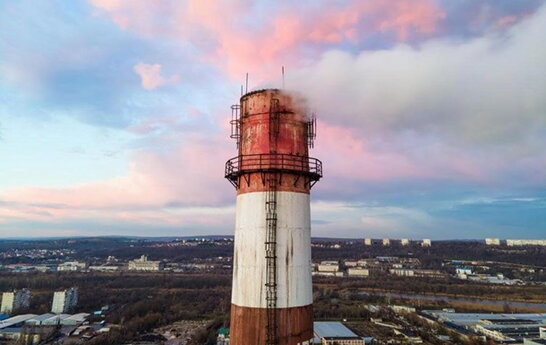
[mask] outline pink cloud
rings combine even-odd
[[[385,181],[402,178],[429,176],[431,173],[411,160],[402,153],[385,149],[373,148],[363,139],[354,134],[350,128],[336,126],[320,123],[316,147],[316,151],[311,154],[323,159],[326,172],[330,181],[338,181],[343,179],[373,181]]]
[[[406,138],[399,142],[391,141],[385,137],[384,142],[370,142],[363,138],[354,128],[342,127],[320,122],[315,148],[310,154],[322,160],[324,166],[325,178],[323,182],[325,190],[340,190],[345,182],[352,181],[386,183],[399,180],[420,180],[439,181],[454,180],[463,181],[485,185],[498,182],[499,177],[496,171],[503,171],[506,162],[490,157],[484,157],[474,153],[469,153],[463,149],[430,142],[417,138],[413,140]]]
[[[194,135],[188,135],[186,140],[175,148],[167,151],[139,151],[134,155],[127,175],[107,180],[60,188],[29,187],[0,190],[0,220],[17,218],[56,221],[75,218],[82,219],[86,218],[130,220],[142,223],[153,222],[154,219],[161,223],[182,223],[182,219],[205,220],[228,199],[234,197],[233,188],[223,178],[223,166],[225,159],[233,154],[232,146],[222,142],[217,138]]]
[[[180,79],[178,75],[173,75],[167,78],[161,75],[161,71],[162,67],[160,64],[151,64],[139,63],[134,66],[134,72],[140,76],[141,80],[141,86],[148,90],[152,90],[161,86],[162,86],[178,82]]]
[[[285,4],[270,9],[265,13],[260,13],[251,1],[191,0],[185,3],[111,0],[89,0],[99,13],[107,16],[122,29],[133,31],[146,37],[168,36],[173,39],[190,42],[201,49],[200,59],[211,62],[227,72],[230,76],[239,78],[246,72],[251,72],[258,81],[278,74],[281,65],[298,66],[309,57],[320,53],[321,47],[347,41],[354,44],[365,38],[378,33],[391,34],[399,40],[404,41],[415,35],[420,36],[433,34],[438,23],[446,16],[443,11],[433,0],[394,0],[390,1],[374,0],[366,1],[352,0],[342,5],[307,6],[294,4]],[[254,21],[245,20],[253,17]]]

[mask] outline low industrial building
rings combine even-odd
[[[60,321],[61,326],[62,325],[69,326],[73,326],[80,325],[88,320],[88,319],[90,315],[89,313],[78,313],[65,318]]]
[[[508,239],[506,240],[507,246],[546,246],[546,239],[534,239],[536,240],[530,239]]]
[[[358,261],[345,261],[344,264],[347,267],[355,267],[359,266]]]
[[[62,324],[62,321],[67,318],[71,317],[71,315],[69,314],[56,314],[49,318],[42,321],[42,325],[55,325]]]
[[[24,315],[19,315],[0,321],[0,329],[2,329],[12,327],[19,327],[23,325],[26,321],[35,317],[39,315],[33,314],[22,314]]]
[[[88,264],[84,262],[72,261],[68,262],[65,262],[57,266],[57,271],[80,271],[85,270],[88,268]]]
[[[0,339],[9,340],[18,340],[20,336],[21,328],[27,320],[31,319],[37,316],[36,314],[24,314],[16,316],[0,321]]]
[[[368,277],[370,273],[368,269],[358,268],[348,268],[347,271],[347,275],[350,277]]]
[[[358,336],[344,325],[340,322],[331,322],[314,322],[313,324],[315,337],[313,341],[314,344],[327,345],[364,345],[364,339]]]
[[[337,264],[319,264],[317,268],[318,271],[321,272],[336,272],[340,271],[340,269],[339,264],[335,263]]]
[[[147,259],[149,258],[145,255],[143,255],[138,259],[136,259],[128,262],[128,270],[137,271],[159,271],[163,270],[165,264],[161,261],[152,261]]]
[[[461,275],[459,278],[477,282],[492,284],[511,285],[519,285],[523,284],[523,281],[519,279],[511,279],[504,277],[501,273],[494,276],[486,274],[472,274],[470,275]]]
[[[522,341],[525,337],[532,338],[539,338],[539,327],[541,325],[534,322],[529,320],[516,321],[506,323],[506,322],[486,324],[478,324],[476,327],[477,332],[486,336],[496,341],[503,342],[513,342]],[[542,324],[546,326],[546,323]]]
[[[111,272],[120,270],[120,266],[107,265],[103,265],[101,266],[89,266],[88,270],[92,271],[107,272]]]
[[[434,277],[438,278],[447,276],[446,275],[446,274],[442,272],[437,270],[415,269],[406,269],[404,268],[400,269],[392,268],[394,269],[389,269],[389,273],[395,275],[399,276],[414,277]]]
[[[546,327],[546,313],[538,314],[496,314],[474,313],[458,313],[439,311],[429,311],[425,310],[421,312],[430,317],[455,329],[485,336],[498,342],[505,343],[523,342],[524,338],[533,339],[540,338],[540,329]]]
[[[42,325],[44,321],[49,319],[56,316],[54,315],[56,314],[49,313],[45,313],[47,314],[38,315],[32,318],[25,321],[25,324],[28,325],[33,325],[35,326]]]

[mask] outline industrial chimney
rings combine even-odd
[[[322,176],[322,166],[320,160],[308,157],[308,148],[312,147],[315,134],[315,119],[300,103],[288,93],[275,89],[267,89],[247,93],[241,97],[240,104],[232,106],[231,137],[237,140],[238,156],[227,161],[225,176],[237,189],[235,240],[233,263],[233,278],[231,308],[230,344],[237,345],[309,345],[313,339],[310,222],[310,189]]]

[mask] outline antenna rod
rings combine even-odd
[[[285,75],[284,66],[282,66],[282,87],[284,90],[285,86]]]
[[[248,73],[246,73],[246,82],[245,93],[248,93]]]
[[[243,86],[241,83],[240,93],[241,91],[241,96],[243,96]]]

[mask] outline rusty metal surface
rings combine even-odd
[[[284,174],[279,177],[279,183],[277,187],[277,191],[288,191],[309,194],[310,192],[310,187],[309,180],[302,176],[298,176],[291,174]],[[253,173],[246,176],[239,177],[239,188],[237,191],[238,195],[246,193],[268,191],[268,186],[263,183],[263,175],[260,173]]]
[[[264,308],[254,308],[242,307],[232,304],[231,309],[230,336],[230,344],[235,345],[265,345],[266,341],[266,316],[267,310]],[[313,309],[311,305],[301,307],[277,309],[277,316],[279,325],[284,325],[279,328],[279,345],[295,345],[300,344],[313,338],[313,322],[312,324]]]
[[[226,162],[226,176],[237,189],[238,194],[268,190],[265,181],[269,180],[273,171],[277,174],[279,180],[277,185],[278,191],[290,191],[304,193],[309,193],[311,186],[322,177],[322,165],[320,161],[314,158],[309,158],[308,151],[309,126],[310,120],[303,102],[292,95],[276,89],[268,89],[252,92],[243,96],[239,108],[241,112],[238,116],[239,150],[239,156]],[[255,157],[260,157],[260,162],[264,159],[268,162],[262,171],[255,173],[256,161]],[[277,131],[272,141],[271,131]],[[274,115],[278,118],[277,122],[271,120]],[[284,156],[288,159],[276,159]]]
[[[308,120],[303,110],[293,103],[292,98],[287,94],[274,90],[264,90],[264,91],[243,97],[241,105],[241,138],[240,155],[253,154],[270,153],[272,149],[277,153],[290,154],[304,156],[308,156],[307,132]],[[273,149],[270,145],[270,108],[272,99],[279,99],[279,117],[278,138]]]

